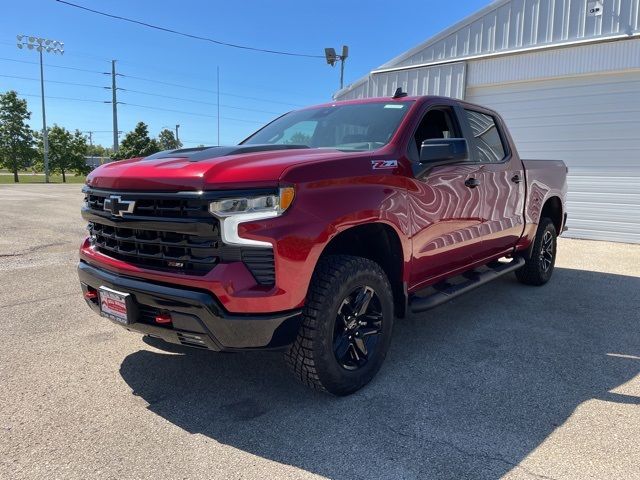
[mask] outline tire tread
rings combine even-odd
[[[329,300],[337,295],[342,279],[346,278],[350,272],[372,271],[381,276],[388,283],[385,273],[378,264],[365,258],[347,255],[329,255],[320,259],[312,277],[305,305],[302,314],[302,324],[295,340],[285,354],[286,362],[296,378],[305,385],[317,391],[328,392],[319,375],[318,363],[319,359],[315,357],[314,342],[320,329],[320,322],[327,321],[323,315],[323,306],[327,304]]]

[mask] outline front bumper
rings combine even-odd
[[[300,323],[301,314],[300,310],[271,314],[229,314],[222,309],[213,295],[206,291],[174,287],[115,274],[98,268],[81,261],[78,266],[78,274],[84,294],[90,289],[98,290],[102,285],[132,295],[134,308],[130,314],[132,323],[122,326],[128,330],[160,338],[168,342],[220,351],[255,349],[277,349],[290,344],[296,336]],[[169,312],[173,320],[172,325],[157,325],[154,320],[156,312]],[[97,314],[101,312],[97,301],[86,299],[87,303]]]

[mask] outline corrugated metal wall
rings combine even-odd
[[[586,13],[591,0],[505,0],[495,2],[415,48],[389,61],[376,70],[398,68],[435,62],[448,62],[475,56],[496,54],[569,42],[636,34],[640,33],[640,0],[603,0],[603,15],[591,16]],[[335,95],[337,100],[367,97],[371,80],[370,75],[355,82]]]
[[[496,110],[505,118],[521,156],[527,158],[564,160],[569,168],[569,184],[568,203],[569,219],[567,236],[582,238],[640,243],[640,70],[559,78],[550,80],[472,87],[468,89],[468,100],[488,106]]]
[[[497,2],[470,19],[466,25],[454,26],[452,32],[444,32],[426,45],[419,46],[385,64],[381,68],[410,65],[496,52],[563,42],[621,34],[627,34],[639,31],[640,23],[639,0],[603,0],[603,14],[599,16],[589,16],[586,11],[591,0],[511,0],[506,2]]]
[[[466,63],[453,63],[448,65],[417,68],[404,71],[388,72],[371,75],[366,81],[339,98],[342,100],[392,95],[399,86],[410,95],[433,95],[448,96],[456,98],[464,98]]]
[[[550,49],[513,55],[468,61],[467,88],[482,85],[501,84],[566,76],[570,76],[627,70],[640,69],[640,38],[629,39],[586,45],[574,46],[570,48]]]

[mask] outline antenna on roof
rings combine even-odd
[[[393,99],[405,97],[408,95],[406,92],[403,92],[401,87],[398,87],[392,97]]]

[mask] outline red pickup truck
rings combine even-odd
[[[180,149],[103,165],[88,175],[82,212],[90,231],[80,250],[79,276],[86,301],[93,310],[128,329],[179,344],[218,351],[282,349],[295,375],[311,388],[346,396],[367,384],[379,369],[388,349],[394,320],[424,311],[511,271],[524,284],[541,285],[549,280],[554,268],[557,236],[565,227],[566,166],[560,161],[521,160],[501,116],[488,109],[449,98],[408,96],[398,91],[394,97],[330,103],[287,113],[260,129],[237,146]]]

